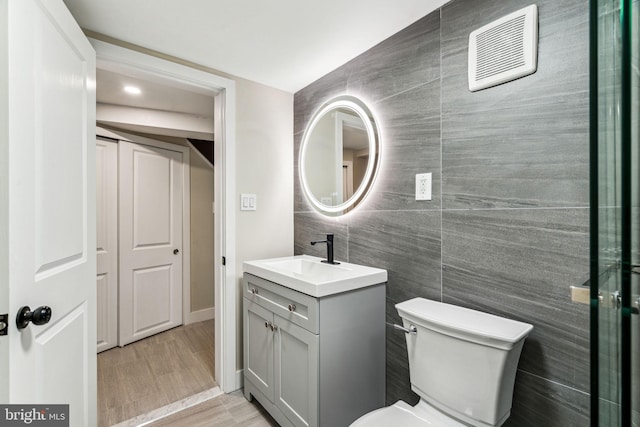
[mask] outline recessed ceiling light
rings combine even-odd
[[[130,94],[137,95],[141,93],[141,91],[138,87],[132,86],[125,86],[124,89],[124,91]]]

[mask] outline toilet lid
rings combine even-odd
[[[364,415],[351,424],[351,427],[387,427],[391,426],[414,427],[466,427],[466,425],[445,415],[424,401],[422,399],[414,408],[403,401],[398,401],[394,405],[373,411]]]

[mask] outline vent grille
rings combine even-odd
[[[469,89],[473,91],[496,85],[535,72],[537,65],[537,7],[533,5],[502,18],[471,33],[469,40]]]
[[[513,68],[525,65],[523,42],[524,36],[524,24],[525,20],[524,15],[483,33],[479,34],[476,39],[478,55],[478,62],[476,70],[476,81],[505,71]]]

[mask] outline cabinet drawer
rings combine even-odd
[[[294,323],[315,334],[319,334],[318,307],[318,300],[315,298],[250,274],[244,272],[243,279],[243,296],[249,300],[271,311],[281,317]]]

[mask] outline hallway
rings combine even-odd
[[[121,348],[117,347],[98,354],[98,427],[105,427],[113,425],[217,386],[214,380],[214,320],[209,320],[178,327],[131,344]]]

